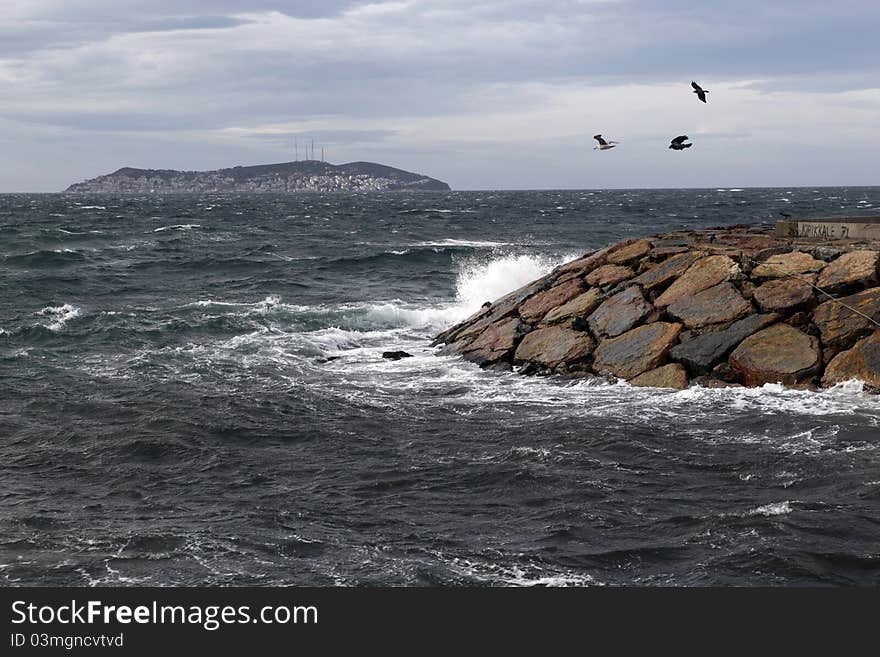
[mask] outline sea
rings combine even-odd
[[[0,195],[0,584],[8,586],[587,586],[877,586],[880,582],[880,398],[853,381],[819,393],[781,388],[664,390],[485,370],[431,347],[432,337],[491,301],[589,250],[623,239],[683,228],[774,223],[782,212],[803,217],[880,215],[880,188],[824,188],[547,191],[257,195],[217,194],[160,196]],[[381,354],[396,349],[413,355],[394,362]]]

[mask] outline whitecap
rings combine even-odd
[[[157,228],[152,232],[160,232],[168,230],[191,230],[197,228],[201,228],[202,226],[198,224],[179,224],[177,225],[173,225]]]
[[[765,516],[770,517],[774,516],[785,515],[793,511],[790,501],[781,501],[783,502],[772,503],[760,506],[747,512],[747,516]]]
[[[68,321],[80,315],[81,309],[68,303],[61,306],[47,306],[35,314],[46,317],[51,321],[45,327],[55,332],[60,331]]]

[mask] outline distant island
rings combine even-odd
[[[448,184],[430,177],[371,162],[353,162],[336,166],[316,159],[284,163],[229,168],[210,171],[188,171],[122,168],[112,173],[73,184],[66,189],[65,193],[139,193],[234,192],[324,192],[397,191],[451,191]]]

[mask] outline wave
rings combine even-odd
[[[54,332],[61,331],[69,320],[76,318],[81,315],[81,309],[70,304],[65,304],[61,306],[47,306],[35,314],[46,317],[50,323],[43,325],[48,329]]]
[[[477,240],[443,239],[444,240],[416,243],[409,246],[415,247],[455,247],[478,248],[498,248],[508,246],[514,246],[515,244],[508,242],[485,241]]]
[[[186,231],[198,228],[202,228],[202,226],[198,224],[176,224],[178,225],[173,225],[161,227],[154,229],[153,232],[161,232],[169,230],[179,230]]]
[[[58,249],[54,250],[46,249],[39,250],[19,255],[8,256],[6,261],[16,264],[25,265],[31,267],[58,266],[80,262],[86,259],[85,255],[79,251],[70,249]]]

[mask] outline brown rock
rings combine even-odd
[[[574,364],[581,363],[592,354],[595,344],[589,334],[585,332],[572,330],[562,326],[553,326],[532,331],[525,336],[514,354],[514,364],[535,363],[553,369],[564,363],[568,367]]]
[[[838,300],[830,300],[820,304],[813,312],[813,321],[820,331],[822,342],[825,346],[833,346],[843,348],[849,347],[854,341],[877,327],[872,322],[848,309],[840,304],[845,304],[872,318],[876,321],[880,321],[880,288],[872,288],[853,295],[848,296]]]
[[[520,306],[519,310],[520,318],[529,323],[534,323],[543,318],[550,310],[568,302],[568,301],[581,294],[583,290],[583,282],[579,280],[570,280],[555,286],[532,297]]]
[[[780,278],[792,275],[818,271],[825,266],[824,261],[813,258],[810,254],[798,251],[771,256],[752,270],[751,274],[753,278]]]
[[[558,267],[555,271],[557,275],[569,272],[576,272],[578,276],[583,276],[591,272],[606,262],[605,258],[611,247],[607,247],[602,249],[589,253],[578,259],[562,265]]]
[[[795,278],[782,278],[780,279],[772,279],[764,283],[754,290],[753,297],[760,307],[766,311],[786,311],[810,304],[815,300],[813,289],[807,281]]]
[[[850,285],[859,284],[865,285],[878,283],[878,267],[880,267],[880,252],[868,250],[860,250],[846,253],[824,267],[820,273],[816,284],[825,290],[830,291]]]
[[[609,373],[624,379],[631,379],[646,371],[659,367],[663,362],[668,351],[676,341],[681,330],[682,325],[663,322],[657,322],[633,329],[617,337],[604,340],[595,351],[594,371],[601,374]]]
[[[628,264],[632,261],[640,258],[648,253],[651,249],[651,242],[646,239],[641,239],[614,249],[607,255],[607,262],[611,264],[620,265]]]
[[[697,293],[697,294],[680,298],[668,306],[667,310],[669,314],[683,322],[687,328],[697,328],[709,325],[734,321],[752,312],[752,306],[731,283],[725,282]]]
[[[460,345],[454,344],[453,348],[459,350],[464,357],[481,365],[490,365],[504,360],[509,361],[517,341],[529,328],[514,316],[489,325],[483,329],[482,333],[469,343]]]
[[[598,307],[602,299],[602,295],[599,289],[594,287],[590,289],[564,304],[556,308],[552,309],[546,314],[541,322],[540,326],[548,325],[566,322],[576,317],[586,317]]]
[[[653,306],[644,300],[640,287],[632,286],[604,301],[587,319],[593,335],[614,337],[631,329],[654,310]]]
[[[742,377],[745,384],[749,386],[759,386],[764,384],[781,382],[786,385],[791,385],[806,382],[818,373],[821,363],[818,340],[790,326],[783,324],[775,324],[745,339],[730,356],[729,363]]]
[[[604,286],[616,284],[633,277],[635,273],[631,268],[617,265],[602,265],[586,276],[586,283],[590,286]]]
[[[655,301],[655,305],[659,307],[667,306],[679,299],[692,295],[736,277],[740,274],[739,265],[728,256],[720,255],[706,256],[693,263],[681,277],[674,281],[670,287]]]
[[[702,254],[691,252],[673,256],[654,266],[637,277],[633,282],[641,285],[644,289],[649,290],[666,284],[683,274]],[[663,247],[666,248],[678,248],[676,247]]]
[[[630,382],[633,386],[654,387],[663,388],[684,389],[688,387],[688,378],[685,369],[679,364],[675,363],[671,363],[649,371],[642,374],[632,379]]]
[[[689,252],[690,248],[683,246],[662,246],[653,248],[649,254],[652,259],[658,261],[663,260],[671,256]]]
[[[875,387],[880,387],[880,329],[856,343],[854,347],[837,355],[827,366],[822,382],[826,387],[852,379],[857,379]]]

